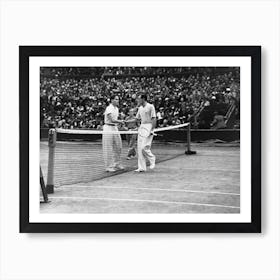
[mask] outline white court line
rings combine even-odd
[[[206,168],[192,168],[185,167],[181,169],[186,170],[190,170],[207,171],[216,171],[220,172],[218,171],[227,172],[240,172],[240,169],[222,169]],[[178,167],[174,166],[166,166],[162,165],[161,164],[160,169],[179,169]],[[162,163],[163,162],[160,162],[155,165]],[[165,163],[164,161],[163,163]]]
[[[196,193],[210,194],[225,195],[232,195],[239,196],[241,195],[237,193],[219,192],[215,192],[201,191],[182,189],[170,189],[156,188],[152,188],[138,187],[140,188],[122,187],[104,186],[94,186],[76,185],[69,186],[63,186],[59,188],[69,188],[73,187],[78,188],[89,188],[98,189],[96,188],[103,189],[119,189],[138,190],[144,190],[157,191],[176,192]]]
[[[185,205],[204,206],[212,207],[229,208],[240,209],[240,207],[234,206],[219,205],[213,204],[208,204],[194,203],[182,202],[168,201],[152,200],[148,200],[130,199],[126,199],[106,198],[102,198],[82,197],[57,197],[53,196],[55,197],[51,197],[51,201],[53,199],[63,199],[68,200],[66,199],[77,200],[98,200],[117,201],[136,202],[152,203],[161,204],[170,204]]]

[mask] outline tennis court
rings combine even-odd
[[[240,147],[233,145],[212,145],[198,144],[192,145],[192,149],[197,151],[197,155],[184,155],[185,146],[179,143],[170,145],[167,143],[154,145],[152,149],[157,158],[156,168],[143,173],[136,173],[132,171],[136,166],[136,159],[130,160],[125,160],[126,146],[123,147],[122,160],[126,170],[110,174],[106,173],[102,167],[102,158],[96,155],[101,154],[101,143],[96,143],[92,147],[90,143],[75,143],[67,142],[62,144],[64,152],[57,156],[56,160],[66,161],[63,157],[72,158],[60,169],[60,175],[56,182],[54,194],[49,195],[50,203],[40,205],[41,213],[167,213],[240,213]],[[41,142],[41,166],[45,179],[47,171],[48,147],[48,142]],[[86,178],[76,183],[72,183],[78,178]],[[93,181],[89,176],[94,176]]]

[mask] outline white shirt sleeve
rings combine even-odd
[[[156,118],[156,114],[154,105],[152,105],[151,108],[151,118]]]
[[[113,108],[110,104],[109,106],[107,106],[104,114],[107,115],[113,113]]]
[[[105,123],[109,123],[114,120],[114,110],[113,106],[110,105],[106,107],[104,114]]]

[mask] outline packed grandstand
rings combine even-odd
[[[104,110],[109,101],[110,95],[119,95],[120,101],[120,118],[125,118],[131,108],[137,108],[137,98],[139,93],[146,93],[149,98],[149,102],[155,105],[158,126],[162,127],[184,123],[190,121],[193,128],[215,128],[215,115],[221,115],[225,120],[225,126],[220,128],[239,128],[240,90],[240,69],[236,67],[108,67],[41,67],[40,74],[40,96],[41,128],[57,127],[62,128],[102,129]]]

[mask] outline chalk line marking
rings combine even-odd
[[[184,189],[171,189],[157,188],[135,187],[137,188],[125,187],[119,186],[121,187],[107,186],[91,186],[79,185],[65,186],[67,185],[60,187],[61,188],[84,188],[103,189],[119,189],[138,190],[142,190],[157,191],[176,192],[196,193],[209,194],[225,195],[229,195],[240,196],[240,194],[238,193],[220,192],[216,192],[200,191]]]
[[[221,169],[207,168],[191,167],[187,167],[179,168],[175,166],[168,166],[160,165],[159,170],[164,169],[174,169],[178,170],[179,169],[184,170],[188,170],[203,171],[207,171],[228,172],[240,172],[240,169]],[[160,162],[156,164],[156,166],[161,163],[162,162]],[[153,170],[156,171],[156,170],[157,169]]]
[[[131,199],[127,199],[107,198],[103,198],[83,197],[62,197],[52,196],[51,199],[74,200],[95,200],[112,201],[116,201],[135,202],[147,203],[164,204],[169,204],[184,205],[203,206],[212,207],[227,208],[240,209],[240,207],[234,206],[221,205],[211,204],[194,203],[184,202],[169,201],[153,200],[149,200]]]

